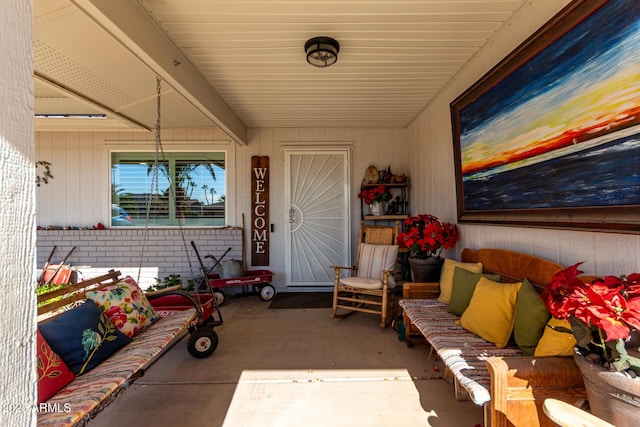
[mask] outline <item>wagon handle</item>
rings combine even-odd
[[[48,266],[49,266],[55,251],[57,247],[58,246],[54,245],[46,262],[38,279],[38,286],[42,285],[44,280],[46,269],[47,271]]]
[[[50,284],[55,278],[55,277],[62,268],[64,264],[68,259],[74,251],[76,248],[76,246],[74,246],[58,266],[54,272],[49,279],[45,282],[43,286],[46,286]]]
[[[212,258],[215,262],[213,266],[209,269],[209,271],[213,271],[218,265],[226,255],[226,254],[232,250],[232,247],[229,247],[223,254],[219,259],[217,259],[212,255],[210,254],[205,256],[205,258]]]
[[[220,325],[224,324],[223,323],[222,315],[221,315],[216,297],[213,288],[210,283],[208,273],[205,267],[201,257],[194,241],[190,241],[191,245],[193,248],[198,260],[201,270],[203,274],[203,278],[210,292],[212,297],[215,310],[218,314]]]

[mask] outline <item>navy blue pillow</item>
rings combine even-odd
[[[39,330],[54,352],[59,355],[71,371],[78,375],[85,373],[96,367],[119,349],[129,343],[131,339],[119,331],[113,324],[91,300],[79,306],[62,314],[50,321],[39,325]]]

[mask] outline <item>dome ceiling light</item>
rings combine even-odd
[[[327,67],[335,63],[338,58],[337,56],[339,51],[340,45],[335,39],[323,36],[321,37],[315,37],[308,40],[304,46],[307,57],[307,61],[308,63],[317,67]]]

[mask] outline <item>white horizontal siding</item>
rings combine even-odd
[[[284,147],[341,145],[351,147],[352,156],[351,160],[352,240],[355,241],[360,218],[359,187],[367,167],[372,164],[381,169],[388,167],[395,173],[408,173],[410,165],[406,130],[401,128],[280,128],[250,129],[247,147],[225,142],[229,139],[218,129],[204,128],[200,129],[168,129],[162,131],[163,146],[170,145],[173,149],[181,147],[188,149],[224,149],[228,152],[227,165],[229,226],[242,226],[242,215],[245,214],[246,228],[250,228],[250,162],[253,155],[270,156],[270,219],[275,231],[271,234],[271,265],[267,267],[274,272],[274,286],[279,289],[285,281],[284,232],[288,222],[288,207],[284,206]],[[138,132],[36,132],[37,159],[49,161],[54,179],[37,189],[37,224],[43,227],[51,226],[92,227],[100,223],[109,224],[109,148],[143,146],[153,150],[154,134]],[[62,231],[38,233],[38,267],[43,265],[55,241],[64,242],[67,252],[72,246],[64,241],[64,236],[75,233],[85,236],[101,236],[100,232],[90,230]],[[117,248],[112,247],[99,267],[107,267],[110,262],[121,269],[123,260],[116,257]],[[141,230],[112,229],[111,233],[124,239],[136,238]],[[84,249],[78,248],[70,260],[75,264],[97,265],[98,260],[78,258]],[[158,265],[160,278],[176,272],[164,266],[165,260],[159,259],[150,263]],[[137,260],[127,260],[125,267],[137,266]],[[41,240],[46,234],[48,245],[43,245]],[[203,229],[205,233],[215,233],[215,229]],[[128,237],[127,232],[135,233]],[[57,256],[64,250],[60,248]]]

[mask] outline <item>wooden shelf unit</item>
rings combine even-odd
[[[377,223],[380,222],[386,222],[387,225],[398,225],[399,230],[402,231],[402,223],[408,216],[408,199],[407,190],[409,186],[409,180],[403,183],[383,183],[379,182],[374,184],[368,184],[362,181],[360,190],[376,188],[381,185],[385,185],[390,190],[394,200],[399,201],[399,211],[392,214],[379,215],[377,216],[364,214],[365,208],[364,202],[360,199],[361,211],[361,219],[367,222]],[[408,262],[407,258],[408,252],[405,248],[399,250],[396,272],[396,281],[402,281],[407,280],[409,275],[407,266]]]
[[[384,184],[391,192],[393,199],[387,203],[387,212],[394,201],[399,204],[396,211],[391,214],[387,214],[378,216],[370,215],[365,215],[365,206],[363,200],[360,200],[361,208],[361,219],[369,221],[390,221],[399,220],[401,221],[407,218],[409,213],[408,204],[409,206],[407,190],[409,186],[408,180],[403,183],[385,183],[367,184],[363,181],[361,184],[360,191],[377,187]]]

